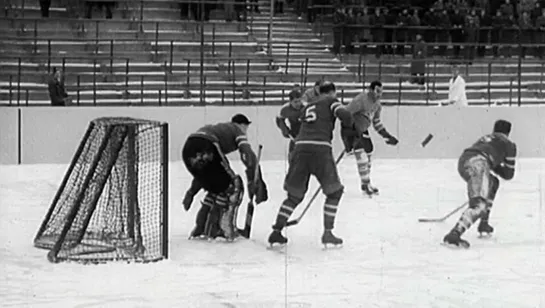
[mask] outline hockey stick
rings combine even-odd
[[[468,204],[468,200],[461,205],[444,216],[439,218],[419,218],[418,221],[421,222],[443,222],[451,216],[463,208]]]
[[[248,205],[245,224],[244,229],[239,230],[240,235],[246,238],[250,237],[251,230],[255,206],[254,205],[254,200],[255,195],[251,195]],[[260,162],[262,151],[263,146],[259,144],[258,150],[257,159],[253,181],[254,183],[254,187],[258,187],[257,186],[259,180],[259,176]]]
[[[292,226],[298,224],[300,221],[304,216],[318,195],[321,191],[321,187],[318,187],[314,194],[307,204],[302,213],[296,219],[289,221],[286,223],[286,227]],[[336,166],[342,159],[345,153],[344,149],[338,157],[335,162]]]

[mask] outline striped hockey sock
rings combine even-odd
[[[288,197],[282,204],[277,215],[276,221],[273,227],[274,230],[281,231],[285,226],[288,220],[297,206],[302,200],[293,196],[289,195]]]
[[[487,210],[487,204],[483,199],[479,198],[474,199],[470,200],[470,207],[464,211],[453,229],[461,235],[474,224],[477,220],[483,216]]]
[[[368,185],[370,182],[370,170],[371,166],[370,161],[371,156],[370,154],[366,154],[363,149],[359,149],[354,152],[356,160],[358,172],[360,177],[361,185]]]
[[[332,230],[334,227],[337,211],[343,191],[341,190],[337,192],[329,195],[328,195],[325,201],[323,215],[324,213],[324,230]]]

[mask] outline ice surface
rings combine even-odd
[[[373,200],[361,195],[353,157],[347,157],[340,165],[340,172],[346,191],[339,209],[335,233],[345,239],[343,249],[324,251],[319,243],[322,230],[322,205],[324,198],[320,196],[300,224],[286,231],[290,241],[285,254],[268,251],[265,242],[284,196],[282,182],[286,167],[285,162],[263,162],[265,178],[269,186],[270,200],[256,208],[252,240],[241,240],[233,244],[187,241],[198,207],[197,201],[188,214],[182,210],[181,200],[190,180],[181,163],[171,163],[170,172],[170,259],[152,264],[123,264],[83,265],[72,263],[50,264],[46,258],[47,251],[34,248],[32,241],[66,170],[67,165],[0,166],[0,307],[307,307],[483,307],[492,308],[545,307],[545,217],[543,210],[545,183],[545,159],[519,161],[515,180],[502,183],[489,221],[497,230],[491,239],[478,239],[475,226],[464,235],[472,244],[471,250],[452,250],[440,245],[441,239],[458,218],[458,213],[444,223],[417,223],[419,217],[442,216],[465,201],[465,186],[456,173],[456,160],[375,160],[371,178],[382,194]],[[239,226],[244,221],[246,198],[239,214]],[[239,173],[242,169],[239,162],[232,163]],[[317,184],[312,181],[309,196]]]

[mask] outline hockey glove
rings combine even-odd
[[[192,202],[193,204],[194,197],[201,189],[202,187],[199,182],[195,179],[193,179],[190,187],[186,193],[182,202],[183,204],[184,210],[187,211],[190,209]]]
[[[390,145],[394,145],[394,146],[398,144],[398,142],[399,142],[397,138],[391,135],[390,134],[387,138],[386,136],[386,143]]]
[[[378,132],[385,140],[386,138],[386,143],[390,145],[394,145],[394,146],[398,144],[398,140],[397,138],[393,136],[383,128]]]

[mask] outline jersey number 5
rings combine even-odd
[[[309,123],[315,122],[317,119],[316,109],[316,105],[309,105],[305,110],[303,121]]]

